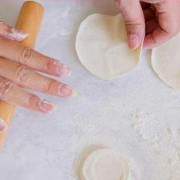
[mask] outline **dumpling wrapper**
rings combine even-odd
[[[177,90],[180,90],[180,34],[178,35],[167,42],[156,48],[152,50],[152,58],[151,60],[152,66],[154,70],[162,81],[163,81],[168,85],[173,88]]]
[[[134,50],[129,49],[128,45],[127,34],[124,22],[121,13],[115,16],[111,16],[99,14],[93,14],[86,18],[81,24],[77,35],[76,42],[76,49],[79,59],[86,69],[90,71],[93,74],[103,79],[112,79],[118,76],[133,70],[138,65],[140,60],[142,46]]]
[[[119,153],[113,150],[109,149],[98,149],[93,152],[86,158],[80,171],[80,180],[126,180],[128,179],[129,169],[128,163],[124,159]]]

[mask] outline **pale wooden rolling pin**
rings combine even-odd
[[[33,48],[38,34],[41,22],[43,17],[44,11],[44,9],[39,3],[31,1],[28,1],[24,3],[22,7],[16,24],[16,28],[20,29],[28,33],[29,33],[29,35],[22,43],[23,45],[28,47]],[[8,104],[1,101],[0,102],[0,118],[4,120],[6,123],[8,127],[11,122],[12,118],[12,117],[15,110],[15,106],[13,105]],[[5,138],[6,132],[2,132],[4,133],[0,133],[0,149],[3,145],[3,143]]]

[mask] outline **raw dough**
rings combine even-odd
[[[152,66],[154,70],[158,75],[162,81],[163,81],[171,87],[175,89],[180,90],[180,49],[179,51],[180,43],[180,33],[179,35],[173,38],[169,41],[158,47],[152,50]]]
[[[93,14],[86,18],[81,24],[79,30],[76,41],[76,50],[79,58],[82,64],[93,74],[103,79],[111,79],[128,72],[134,69],[138,64],[140,60],[141,52],[141,46],[135,50],[130,50],[127,43],[127,35],[124,22],[121,13],[115,16],[111,16],[98,14]]]
[[[129,168],[128,164],[119,153],[113,150],[109,149],[98,149],[91,153],[86,159],[82,166],[82,168],[80,171],[80,180],[127,180],[129,172]]]

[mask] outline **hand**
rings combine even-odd
[[[144,47],[149,49],[157,46],[165,42],[171,38],[179,33],[180,29],[180,0],[115,0],[116,3],[120,9],[124,18],[126,24],[129,42],[129,47],[133,49],[137,48],[141,43],[145,37],[144,43]]]
[[[27,88],[39,91],[61,97],[68,97],[73,94],[73,90],[68,86],[58,81],[51,78],[46,77],[38,73],[37,71],[45,73],[50,75],[62,77],[67,76],[70,72],[69,67],[62,64],[58,61],[51,58],[43,55],[29,48],[22,46],[19,42],[26,38],[28,34],[7,25],[3,22],[0,22],[0,100],[13,104],[22,106],[29,109],[46,113],[52,111],[54,106],[46,100],[42,100],[37,96],[30,93],[24,90],[23,88]]]

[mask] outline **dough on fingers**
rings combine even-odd
[[[178,35],[167,42],[156,48],[152,50],[152,56],[151,60],[152,66],[154,70],[157,74],[161,80],[171,87],[177,90],[180,90],[180,49],[179,51],[180,43],[180,34]]]
[[[115,16],[111,16],[99,14],[93,14],[86,18],[81,24],[77,35],[76,42],[76,49],[79,59],[86,69],[90,71],[93,74],[103,79],[112,79],[120,75],[124,74],[133,70],[139,63],[141,54],[142,46],[134,50],[129,49],[128,45],[127,34],[124,22],[121,13]]]

